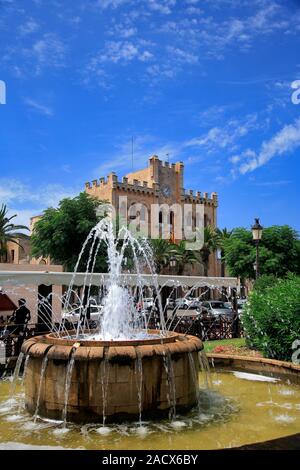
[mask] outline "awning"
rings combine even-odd
[[[109,277],[107,273],[96,273],[92,274],[78,273],[38,271],[0,271],[0,288],[6,286],[37,285],[64,285],[68,286],[72,281],[75,286],[80,286],[90,283],[95,286],[100,286],[108,283]],[[149,274],[145,274],[141,275],[141,280],[137,281],[137,274],[123,274],[121,276],[122,284],[130,286],[138,285],[152,286],[157,283],[160,286],[168,286],[172,287],[176,286],[220,288],[225,287],[238,288],[238,279],[234,277],[219,277],[187,276],[159,275],[153,276]]]

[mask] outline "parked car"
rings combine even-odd
[[[67,311],[68,312],[63,313],[62,318],[64,321],[72,323],[76,323],[80,320],[81,314],[83,308],[81,305],[77,304],[73,304],[71,310]],[[97,304],[96,300],[91,298],[89,303],[90,319],[96,321],[100,320],[102,313],[103,306],[99,304]]]
[[[224,302],[224,304],[226,307],[227,308],[232,309],[232,303],[228,301],[229,302]]]
[[[195,298],[187,296],[188,297],[180,298],[176,299],[175,304],[176,308],[181,309],[195,309],[199,308],[201,303],[199,301],[197,298]]]
[[[224,315],[230,317],[234,316],[233,315],[233,310],[227,306],[225,302],[221,301],[217,301],[211,300],[213,301],[204,301],[201,306],[204,311],[210,315],[215,316]]]
[[[200,307],[201,305],[201,303],[198,298],[191,297],[187,297],[187,299],[189,303],[189,308],[192,309],[196,309]]]

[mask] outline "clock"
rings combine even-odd
[[[170,197],[171,193],[171,190],[169,186],[168,185],[164,185],[161,190],[162,195],[165,197]]]

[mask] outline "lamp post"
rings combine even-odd
[[[172,272],[174,267],[175,269],[177,262],[177,261],[175,257],[176,256],[172,256],[169,261],[169,264],[172,269]]]
[[[170,272],[170,274],[174,274],[175,276],[176,272],[175,269],[177,265],[177,260],[175,256],[171,256],[169,260]],[[175,301],[177,289],[174,291],[174,287],[173,289],[169,288],[168,293],[168,302],[169,302],[173,300],[174,302],[174,307],[175,305]],[[175,297],[174,299],[174,295],[175,293]]]
[[[253,240],[256,246],[256,260],[254,264],[255,273],[256,275],[256,280],[259,276],[259,244],[261,240],[262,236],[263,227],[260,224],[259,218],[255,218],[255,222],[253,226],[252,227],[252,232]]]

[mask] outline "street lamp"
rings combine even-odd
[[[175,268],[177,263],[177,261],[175,257],[176,256],[172,256],[169,261],[169,262],[171,268]]]
[[[253,226],[252,227],[252,232],[253,240],[256,246],[256,260],[254,266],[255,271],[256,275],[256,280],[259,276],[259,244],[261,240],[262,236],[263,227],[260,225],[259,218],[255,218],[255,222]]]

